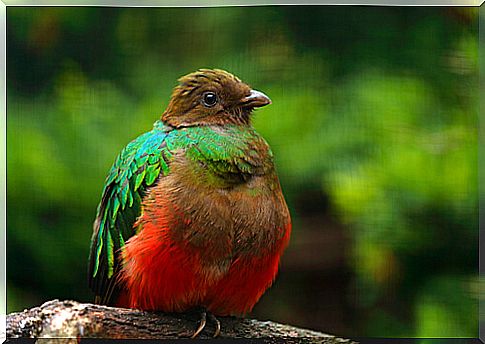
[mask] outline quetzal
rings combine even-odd
[[[170,101],[160,120],[156,121],[152,130],[131,141],[119,154],[106,179],[95,221],[91,244],[88,273],[89,285],[95,293],[97,303],[132,308],[170,312],[182,312],[198,306],[206,310],[211,315],[243,315],[250,311],[275,278],[281,255],[288,243],[291,230],[291,220],[276,172],[270,147],[251,125],[252,109],[270,104],[270,99],[263,93],[252,89],[238,78],[226,71],[202,69],[178,79],[180,84],[174,88]],[[205,324],[205,312],[202,320],[194,336],[201,332]]]

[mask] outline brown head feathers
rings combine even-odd
[[[253,90],[245,83],[231,73],[218,69],[201,69],[197,71],[184,76],[179,79],[179,85],[174,88],[171,99],[161,119],[165,123],[174,127],[184,127],[202,125],[222,125],[231,123],[236,124],[249,124],[251,111],[256,107],[264,106],[271,103],[270,99],[261,92]]]

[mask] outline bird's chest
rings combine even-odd
[[[154,221],[163,222],[169,229],[169,235],[175,243],[195,252],[209,266],[223,270],[227,269],[233,260],[237,257],[248,255],[264,255],[276,247],[283,236],[285,225],[289,220],[289,214],[276,176],[272,173],[247,177],[231,176],[242,179],[238,181],[222,179],[193,162],[182,159],[177,163],[172,165],[170,175],[161,178],[155,187],[150,190],[144,212],[151,212],[154,216]],[[163,207],[164,211],[156,210]]]

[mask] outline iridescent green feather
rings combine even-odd
[[[111,280],[117,268],[117,256],[127,240],[138,231],[133,226],[141,211],[141,202],[148,187],[154,185],[160,175],[170,174],[170,163],[174,157],[174,152],[182,150],[188,159],[204,162],[204,166],[218,175],[241,173],[255,173],[260,166],[256,166],[257,155],[254,151],[255,145],[265,141],[250,126],[225,126],[224,130],[208,126],[192,127],[177,129],[165,126],[161,121],[157,121],[151,131],[140,136],[128,144],[118,156],[106,179],[102,200],[98,208],[95,232],[91,245],[89,276],[90,284],[97,294],[108,298],[112,285]]]
[[[133,233],[133,223],[138,215],[144,189],[155,181],[160,171],[160,161],[163,157],[160,148],[160,143],[164,141],[168,132],[167,128],[161,127],[142,135],[128,144],[122,151],[117,158],[107,177],[103,193],[102,201],[98,208],[97,216],[100,220],[95,237],[93,237],[91,256],[90,279],[96,279],[100,269],[106,269],[106,274],[102,278],[109,278],[114,274],[115,260],[115,253]],[[168,164],[164,161],[164,165]]]

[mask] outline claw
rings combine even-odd
[[[210,320],[215,323],[216,330],[215,331],[213,335],[213,338],[215,338],[219,336],[221,331],[221,324],[219,320],[211,313],[208,313],[209,317]]]
[[[206,325],[206,318],[207,314],[206,311],[202,311],[201,314],[200,322],[199,326],[192,336],[190,337],[193,339],[197,337],[204,329]]]
[[[207,316],[215,325],[215,331],[213,335],[213,339],[219,336],[221,332],[221,324],[219,320],[211,313],[207,311],[204,308],[200,313],[200,322],[198,327],[191,337],[193,339],[197,337],[204,329],[207,323]]]

